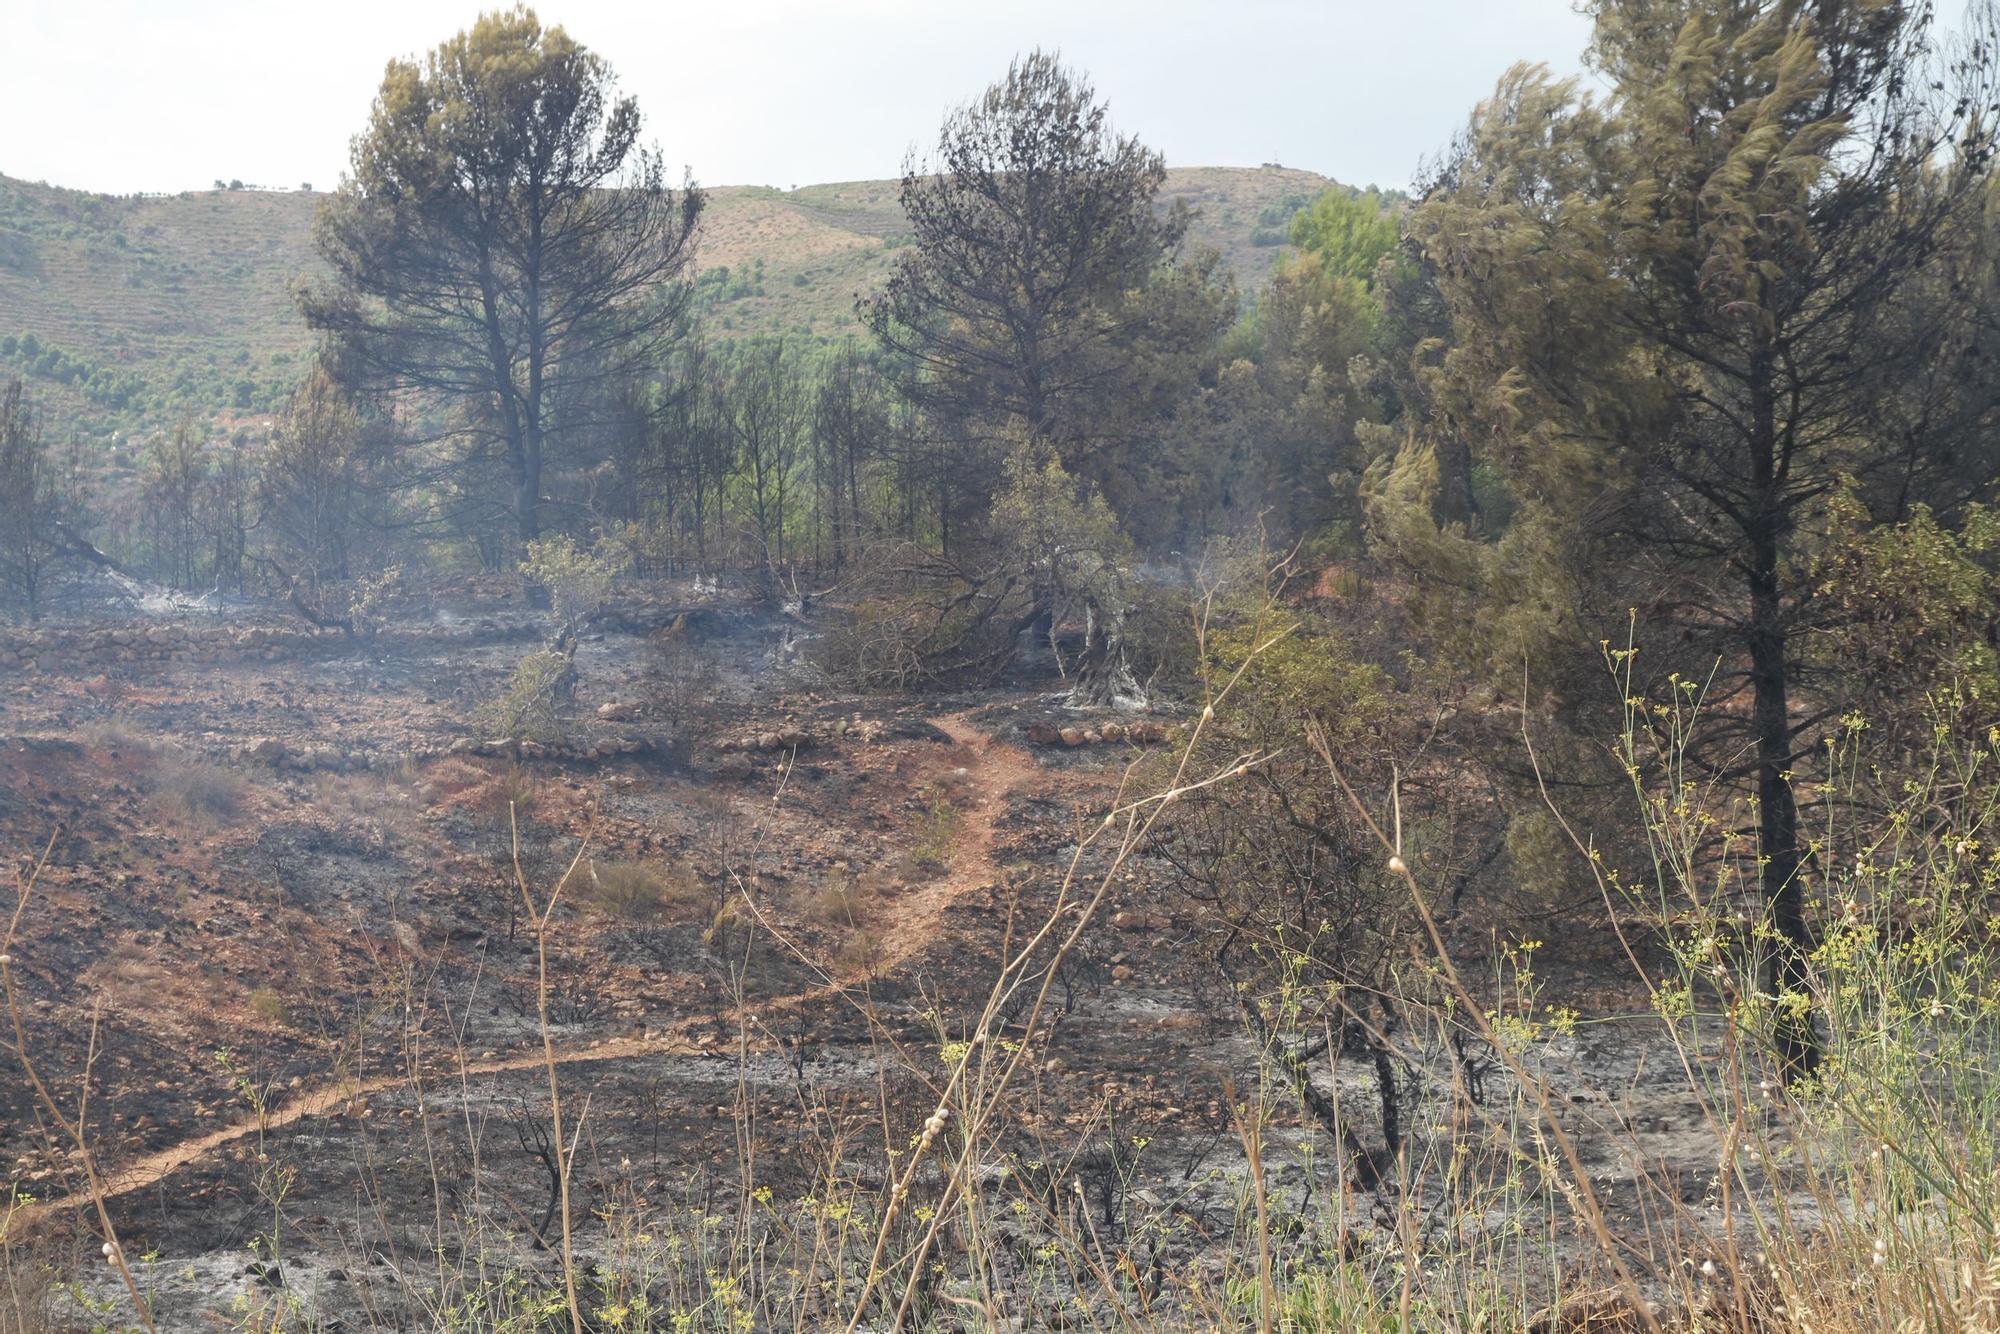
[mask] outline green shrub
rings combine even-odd
[[[519,660],[502,694],[479,710],[478,719],[497,734],[516,741],[556,741],[566,734],[569,725],[570,699],[575,673],[570,657],[554,650],[542,649],[529,652]]]

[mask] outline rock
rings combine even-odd
[[[757,735],[755,745],[757,750],[767,752],[776,751],[784,745],[781,735],[776,732],[765,732]]]
[[[1085,743],[1085,735],[1082,730],[1072,725],[1063,727],[1059,731],[1059,737],[1063,745],[1074,748]]]
[[[1103,724],[1097,729],[1102,740],[1108,743],[1115,743],[1125,740],[1127,736],[1127,730],[1125,726],[1116,722],[1108,722]]]
[[[276,738],[263,737],[254,741],[248,748],[247,753],[249,758],[257,762],[275,766],[281,763],[287,758],[288,750],[284,742]]]
[[[718,779],[729,781],[740,781],[748,779],[754,771],[754,767],[748,757],[739,753],[729,753],[721,756],[712,766],[711,771]]]

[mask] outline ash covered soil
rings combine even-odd
[[[19,652],[0,682],[0,836],[16,857],[50,851],[10,950],[28,1054],[71,1108],[88,1076],[87,1127],[114,1221],[162,1328],[207,1328],[280,1290],[309,1310],[364,1325],[416,1318],[399,1296],[451,1243],[440,1219],[478,1215],[535,1263],[551,1197],[535,938],[520,884],[539,902],[569,873],[548,930],[548,1026],[566,1102],[581,1119],[573,1207],[581,1256],[609,1262],[607,1215],[638,1200],[705,1208],[734,1191],[747,1127],[755,1127],[757,1181],[790,1199],[910,1132],[936,1105],[941,1046],[975,1017],[1008,945],[1052,903],[1072,865],[1094,884],[1107,854],[1078,846],[1168,727],[1112,727],[1059,709],[1045,681],[952,697],[841,694],[812,668],[794,619],[687,590],[655,590],[587,636],[578,655],[580,735],[560,745],[496,745],[479,720],[535,631],[533,615],[470,587],[443,611],[410,609],[410,632],[375,644],[273,630],[243,647],[257,613],[177,626],[173,648],[150,653],[102,637]],[[1228,1235],[1240,1172],[1227,1092],[1257,1086],[1261,1061],[1205,970],[1197,932],[1143,856],[1122,869],[1034,1032],[1007,1128],[1023,1162],[1069,1164],[1109,1228],[1151,1208],[1194,1220],[1184,1236]],[[1716,1143],[1672,1046],[1644,1019],[1583,1024],[1540,1049],[1561,1113],[1612,1212],[1645,1210],[1640,1174],[1675,1180],[1698,1209],[1712,1189]],[[79,1157],[48,1126],[23,1078],[0,1084],[0,1137],[17,1206],[8,1239],[87,1266],[84,1292],[109,1300],[120,1290],[98,1250]],[[1414,1136],[1451,1133],[1452,1053],[1410,1045]],[[1322,1186],[1297,1124],[1280,1114],[1268,1165],[1274,1189],[1302,1194]],[[1364,1128],[1376,1112],[1368,1063],[1354,1060],[1316,1075]],[[1584,971],[1564,982],[1588,1019],[1619,1019],[1644,1004]],[[1354,1202],[1362,1236],[1383,1206]]]

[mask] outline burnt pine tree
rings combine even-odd
[[[1829,614],[1809,573],[1836,498],[1851,497],[1879,521],[1898,521],[1926,502],[1942,517],[1993,489],[1999,379],[1981,341],[1994,313],[1989,221],[1994,113],[1991,21],[1951,57],[1933,57],[1926,7],[1771,0],[1599,0],[1591,58],[1610,88],[1600,101],[1536,68],[1517,68],[1475,113],[1457,156],[1409,220],[1449,315],[1449,351],[1430,353],[1431,420],[1415,425],[1399,457],[1376,476],[1371,514],[1377,538],[1427,578],[1445,633],[1518,686],[1524,659],[1545,683],[1587,680],[1572,665],[1637,609],[1655,686],[1722,664],[1695,757],[1748,796],[1770,931],[1763,986],[1778,998],[1775,1037],[1787,1073],[1810,1071],[1819,1048],[1809,1008],[1807,864],[1791,770],[1843,701],[1840,681],[1816,670],[1810,642]],[[1442,436],[1470,441],[1512,515],[1487,536],[1435,524],[1431,502]]]
[[[1213,330],[1160,328],[1142,295],[1176,260],[1187,226],[1185,210],[1156,207],[1166,171],[1162,159],[1135,139],[1115,133],[1088,80],[1040,50],[1015,61],[1002,81],[946,118],[931,157],[907,161],[899,195],[915,243],[901,253],[884,290],[860,303],[860,316],[882,346],[912,372],[901,382],[938,434],[966,439],[955,508],[990,496],[1006,454],[999,441],[1024,437],[1053,445],[1067,465],[1119,438],[1142,383],[1131,352],[1175,338],[1206,339]]]
[[[49,579],[66,544],[62,525],[63,491],[31,404],[17,378],[0,387],[0,594],[30,620],[38,619],[47,593]]]
[[[423,59],[391,62],[365,131],[354,142],[349,173],[319,214],[315,243],[333,278],[303,301],[309,324],[335,338],[374,387],[432,395],[454,411],[465,458],[502,460],[512,489],[511,517],[520,540],[542,532],[545,480],[563,444],[609,400],[608,387],[656,365],[683,324],[702,193],[691,185],[669,188],[658,151],[643,144],[638,103],[618,95],[610,66],[557,27],[544,28],[530,9],[486,14]]]
[[[1166,171],[1161,156],[1115,130],[1088,80],[1039,50],[1015,61],[1002,81],[946,118],[931,157],[907,162],[899,196],[914,236],[880,293],[859,303],[861,317],[884,351],[939,469],[923,470],[937,481],[937,543],[948,559],[965,544],[960,569],[984,565],[965,598],[981,608],[969,638],[1006,643],[1049,636],[1063,592],[1061,562],[1010,563],[1007,523],[988,511],[994,498],[1023,476],[1043,476],[1046,465],[1098,495],[1187,394],[1197,355],[1212,343],[1234,314],[1233,293],[1209,253],[1182,260],[1188,213],[1158,204]],[[1122,605],[1093,603],[1076,697],[1097,704],[1123,696]],[[1117,579],[1085,580],[1102,598],[1115,596]]]
[[[284,415],[272,434],[259,479],[261,507],[269,528],[269,544],[283,563],[285,577],[302,580],[306,595],[318,602],[323,585],[351,577],[350,559],[361,489],[361,419],[327,365],[316,365],[293,392]]]

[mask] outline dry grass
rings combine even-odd
[[[482,796],[478,805],[504,829],[508,827],[511,817],[525,821],[533,817],[540,788],[539,781],[530,769],[518,765],[510,765],[500,773]]]
[[[576,884],[582,899],[605,913],[631,921],[646,921],[685,915],[688,910],[714,898],[696,874],[686,866],[619,860],[590,862]]]
[[[844,864],[828,868],[815,884],[802,886],[797,897],[797,908],[806,919],[827,926],[850,926],[866,921],[880,901],[883,888],[880,876],[861,873]]]
[[[280,992],[275,988],[267,985],[259,987],[250,994],[248,1001],[251,1012],[263,1022],[280,1026],[290,1026],[293,1017],[290,1006]]]
[[[163,751],[156,754],[146,773],[149,795],[158,816],[165,822],[188,831],[207,831],[233,824],[243,811],[250,786],[241,775],[206,760]]]
[[[320,772],[311,777],[314,804],[319,810],[343,822],[370,821],[406,828],[412,823],[419,807],[414,772],[399,768],[386,771],[366,771],[347,774]]]
[[[918,795],[923,806],[914,841],[907,855],[908,866],[914,873],[933,874],[946,869],[962,820],[961,813],[944,787],[934,784],[925,787]]]
[[[44,1249],[38,1247],[0,1246],[0,1334],[47,1334],[63,1327],[56,1310],[62,1275],[66,1266]],[[4,1217],[7,1207],[0,1203],[0,1217]]]

